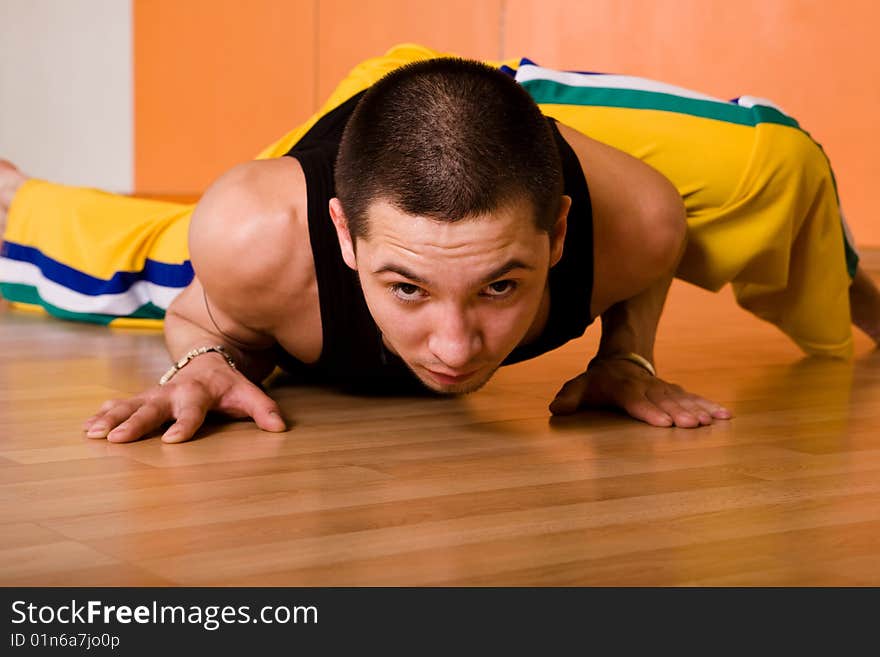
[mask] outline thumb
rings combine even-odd
[[[278,404],[255,385],[248,383],[240,392],[240,404],[243,409],[255,422],[261,430],[273,432],[283,432],[287,429]]]
[[[549,406],[550,412],[555,415],[562,415],[571,414],[577,411],[583,400],[586,389],[587,382],[586,375],[583,374],[565,383]]]
[[[279,408],[273,402],[272,406],[268,408],[259,410],[252,415],[257,426],[264,431],[275,432],[283,432],[287,430],[286,424],[282,416]]]

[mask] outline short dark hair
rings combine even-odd
[[[557,217],[563,188],[561,163],[555,139],[547,120],[527,92],[506,73],[476,61],[454,58],[440,58],[413,63],[392,71],[368,89],[357,105],[345,129],[338,153],[335,171],[336,192],[349,221],[349,229],[353,237],[366,236],[366,211],[372,203],[384,199],[405,213],[445,221],[455,221],[493,211],[506,204],[524,201],[531,203],[537,227],[550,233]]]

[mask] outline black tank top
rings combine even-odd
[[[328,208],[328,201],[335,196],[334,177],[335,161],[343,130],[360,97],[361,92],[321,118],[286,155],[298,159],[306,179],[309,235],[316,271],[322,326],[323,345],[319,361],[307,366],[282,350],[277,356],[281,367],[298,378],[319,383],[327,383],[362,392],[421,392],[427,390],[400,358],[385,349],[378,328],[368,310],[357,275],[344,262]],[[507,365],[538,356],[582,335],[591,322],[590,309],[593,281],[593,237],[591,205],[586,181],[575,153],[561,135],[553,120],[548,119],[561,156],[564,178],[564,193],[572,198],[563,255],[549,273],[550,309],[546,326],[538,338],[530,344],[518,347],[502,363]]]

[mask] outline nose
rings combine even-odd
[[[450,369],[458,371],[472,363],[483,348],[483,339],[479,327],[472,317],[464,309],[451,309],[447,307],[440,313],[428,338],[428,347],[432,355],[444,366]]]

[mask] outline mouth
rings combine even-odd
[[[456,373],[440,372],[425,368],[426,370],[431,377],[438,383],[442,385],[455,385],[463,383],[474,377],[474,376],[480,370],[473,370],[469,372],[461,373]]]

